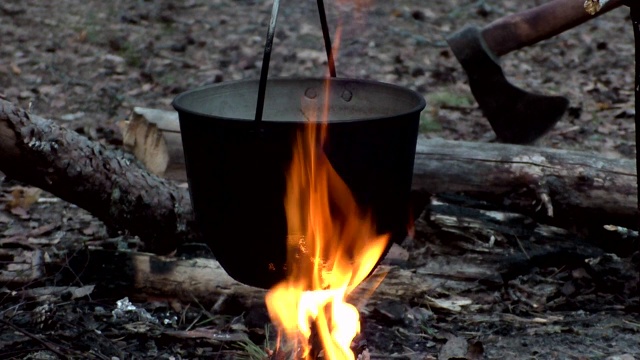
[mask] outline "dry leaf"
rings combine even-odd
[[[6,205],[8,210],[13,210],[17,208],[20,208],[24,210],[28,210],[30,206],[36,202],[39,198],[42,192],[42,190],[38,188],[32,187],[15,186],[10,189],[11,191],[11,199]]]
[[[630,354],[624,354],[622,355],[616,355],[607,357],[605,360],[634,360],[635,358]]]
[[[88,33],[86,29],[84,29],[78,33],[76,39],[78,42],[82,42],[81,43],[86,41]]]
[[[246,333],[240,332],[223,332],[217,329],[207,328],[203,328],[205,327],[187,331],[174,331],[172,330],[166,331],[163,333],[177,338],[190,339],[196,339],[200,338],[223,342],[233,342],[246,341],[247,337]]]
[[[14,63],[11,63],[11,71],[12,71],[14,75],[21,75],[22,72],[18,65]]]
[[[30,237],[27,239],[27,243],[31,245],[54,245],[60,242],[60,238],[51,238],[53,239],[45,238],[38,238]]]
[[[465,298],[438,299],[429,297],[430,296],[425,296],[425,299],[429,305],[429,306],[437,308],[444,309],[454,312],[460,312],[463,306],[471,305],[473,303],[472,300]]]
[[[470,360],[480,360],[484,358],[484,348],[483,343],[479,341],[469,342],[467,351],[466,358]]]
[[[95,285],[86,285],[88,286],[84,286],[77,288],[76,288],[71,291],[72,295],[72,299],[75,299],[90,295],[93,291],[95,287]]]
[[[2,213],[0,213],[0,223],[4,224],[8,224],[12,222],[12,219],[6,215]]]
[[[34,229],[29,232],[29,235],[33,237],[41,236],[50,232],[59,226],[56,224],[45,224]]]
[[[608,3],[609,0],[585,0],[584,7],[587,13],[591,15],[595,15],[604,6]]]
[[[84,235],[91,236],[95,234],[100,230],[100,226],[98,223],[92,222],[89,226],[83,229],[82,232]]]
[[[129,331],[133,333],[137,333],[140,334],[149,332],[151,329],[151,324],[144,322],[136,322],[134,323],[124,324],[123,327]]]
[[[30,218],[30,216],[26,210],[24,208],[20,207],[15,207],[10,209],[10,213],[24,220]]]
[[[455,359],[465,359],[468,351],[468,345],[467,340],[461,337],[453,336],[441,347],[439,354],[438,359],[446,360]]]
[[[172,299],[169,301],[169,305],[174,312],[181,313],[184,309],[184,308],[182,304],[179,300],[175,299]]]

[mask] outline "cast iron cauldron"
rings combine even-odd
[[[189,91],[179,95],[172,103],[179,115],[191,199],[198,223],[204,235],[204,240],[227,273],[235,279],[249,285],[268,288],[285,277],[287,227],[284,205],[287,172],[292,158],[292,148],[296,133],[305,123],[301,108],[303,101],[325,102],[323,86],[329,85],[329,122],[324,150],[330,162],[349,187],[359,205],[372,213],[378,233],[392,233],[392,240],[402,240],[406,235],[409,218],[409,199],[420,113],[426,104],[424,98],[416,92],[398,86],[376,82],[341,78],[325,79],[273,79],[268,81],[262,121],[254,121],[258,82],[253,80],[223,83]]]

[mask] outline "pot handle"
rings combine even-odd
[[[280,0],[274,0],[265,45],[261,70],[258,93],[255,117],[255,122],[259,124],[262,120],[269,66],[275,31],[279,9]],[[327,22],[324,4],[324,0],[317,0],[319,14],[327,56],[330,76],[336,78],[336,72],[332,46]]]

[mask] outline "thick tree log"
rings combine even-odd
[[[593,153],[512,145],[450,141],[437,139],[427,140],[421,138],[418,142],[414,168],[413,189],[434,194],[449,192],[463,192],[492,199],[498,203],[503,203],[505,198],[524,205],[518,210],[539,209],[537,218],[555,217],[556,223],[573,224],[593,224],[597,226],[608,223],[637,228],[638,222],[636,199],[636,173],[635,164],[632,160],[599,156]],[[179,128],[177,112],[137,108],[132,117],[131,125],[140,128],[159,129],[164,135],[165,147],[173,154],[182,149],[182,139],[177,135]],[[167,164],[170,179],[186,180],[184,159],[171,154],[171,160]],[[150,140],[136,142],[137,148],[145,148]],[[153,159],[142,157],[143,162],[152,162]]]
[[[534,268],[570,269],[585,268],[599,290],[623,295],[637,291],[638,267],[632,258],[621,259],[606,253],[597,245],[581,241],[566,230],[533,223],[525,215],[482,209],[486,204],[461,197],[449,199],[434,197],[423,214],[416,223],[418,240],[406,243],[414,249],[409,253],[395,244],[376,272],[352,294],[351,300],[364,312],[393,304],[418,304],[455,312],[463,310],[465,306],[484,306],[473,301],[480,285],[496,291],[520,276],[528,274]],[[240,284],[227,275],[218,262],[212,259],[163,257],[151,254],[95,249],[80,250],[57,263],[46,263],[33,256],[26,256],[22,249],[6,252],[5,257],[14,256],[13,266],[0,274],[15,288],[55,275],[59,284],[95,284],[94,295],[116,299],[127,296],[136,301],[146,301],[150,299],[177,299],[184,302],[197,302],[216,312],[226,313],[264,307],[264,290]],[[628,241],[629,235],[610,231],[602,236],[609,243],[621,244]],[[551,282],[559,294],[564,282]],[[628,249],[618,248],[620,254],[632,254]],[[402,268],[410,262],[411,269]]]
[[[0,99],[0,170],[10,177],[41,188],[67,201],[84,208],[112,228],[126,230],[142,239],[150,250],[161,253],[172,251],[178,243],[197,238],[188,192],[170,181],[151,174],[130,156],[121,151],[111,150],[72,131],[28,112]]]
[[[12,279],[14,287],[24,286],[27,282],[35,282],[55,273],[59,284],[83,282],[92,286],[92,296],[116,300],[127,296],[134,301],[143,302],[152,299],[178,300],[187,303],[197,303],[215,313],[229,314],[235,312],[241,313],[254,308],[264,308],[265,289],[248,286],[233,280],[222,268],[216,260],[203,258],[187,259],[168,258],[146,253],[86,249],[75,253],[63,264],[40,266],[32,265],[32,273],[40,273],[39,277],[20,277]],[[415,269],[409,269],[383,264],[350,295],[349,301],[364,311],[369,307],[382,303],[418,304],[454,312],[462,311],[464,305],[472,305],[472,300],[451,294],[452,289],[465,290],[477,288],[477,280],[487,277],[487,270],[497,268],[497,264],[484,261],[488,268],[466,264],[461,259],[446,267],[432,268],[422,273],[416,273]]]
[[[531,209],[539,205],[538,218],[554,218],[557,223],[600,226],[606,223],[636,228],[638,224],[637,201],[636,168],[634,160],[603,157],[593,153],[512,145],[429,140],[418,143],[414,172],[413,187],[434,193],[457,192],[491,197],[499,202],[511,201],[518,202]]]
[[[173,298],[186,302],[197,302],[208,307],[215,306],[219,308],[227,305],[224,301],[242,305],[242,309],[263,304],[266,290],[245,285],[233,280],[222,268],[216,260],[203,258],[185,259],[166,258],[150,254],[89,249],[83,254],[77,254],[69,262],[71,268],[81,274],[83,283],[95,284],[98,295],[117,298],[127,296],[136,301],[145,301],[150,298]],[[410,303],[417,301],[435,307],[446,306],[446,303],[430,298],[427,294],[438,294],[438,285],[443,294],[451,290],[455,282],[457,290],[477,287],[477,280],[496,274],[497,264],[485,262],[483,267],[464,265],[461,260],[439,270],[432,268],[430,274],[417,275],[414,270],[405,269],[396,266],[380,265],[374,274],[352,294],[352,299],[358,306],[370,305],[386,301]],[[455,278],[466,272],[461,282],[456,282]]]
[[[178,244],[198,238],[187,190],[179,187],[174,183],[151,174],[122,152],[110,150],[52,122],[26,112],[0,99],[0,170],[12,178],[37,186],[87,210],[113,228],[124,229],[140,237],[152,251],[166,252],[176,248]],[[458,191],[491,196],[501,201],[514,195],[531,194],[523,197],[530,208],[533,201],[543,202],[542,210],[546,214],[552,211],[555,218],[567,217],[574,221],[595,225],[610,223],[627,226],[636,225],[636,187],[635,164],[630,160],[600,157],[587,153],[498,144],[484,144],[420,139],[417,150],[413,189],[435,193]]]
[[[631,258],[620,259],[601,250],[598,246],[579,241],[565,230],[542,225],[514,226],[526,222],[525,216],[513,213],[502,213],[467,207],[466,214],[453,217],[440,210],[458,205],[436,199],[430,204],[431,210],[418,220],[419,233],[427,237],[428,246],[420,246],[411,255],[412,268],[403,268],[406,262],[398,245],[394,245],[375,273],[352,294],[351,299],[360,309],[384,303],[420,304],[455,312],[462,310],[461,306],[474,304],[471,299],[481,286],[497,290],[519,276],[529,274],[532,268],[585,268],[601,291],[615,291],[619,295],[637,290],[638,269]],[[264,304],[265,290],[240,284],[227,275],[218,262],[212,259],[179,259],[162,257],[150,254],[87,249],[74,255],[63,267],[70,266],[69,281],[77,281],[79,273],[82,284],[96,284],[95,289],[103,295],[118,298],[128,296],[135,300],[144,301],[150,298],[172,298],[187,302],[197,302],[220,312],[227,304],[239,311]],[[553,283],[559,293],[563,282]],[[595,260],[603,256],[609,260],[599,263]],[[61,269],[51,268],[49,272],[59,274]],[[44,270],[31,272],[44,274]]]

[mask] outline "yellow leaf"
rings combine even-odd
[[[42,190],[38,188],[32,187],[15,186],[11,188],[11,197],[10,201],[6,205],[9,210],[16,208],[21,208],[26,210],[33,204],[38,200],[42,192]]]

